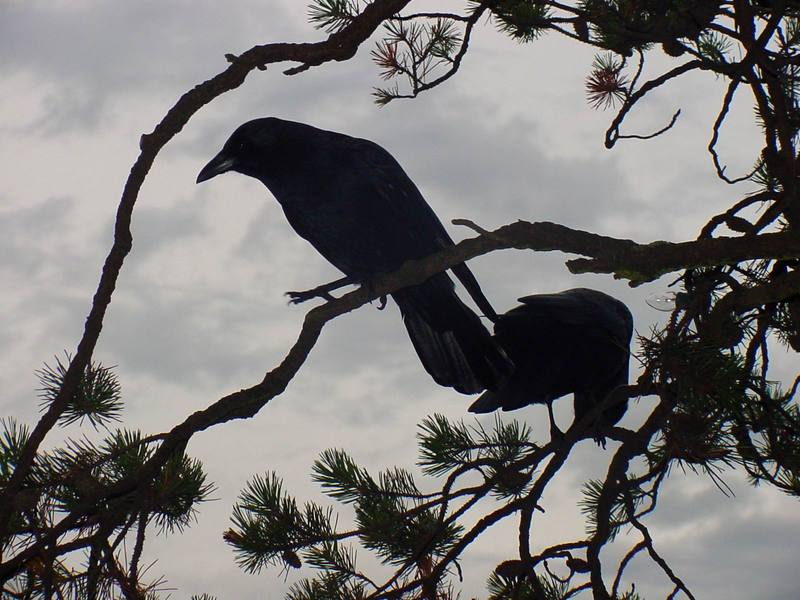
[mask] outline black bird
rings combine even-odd
[[[325,291],[343,283],[368,284],[377,276],[395,270],[408,260],[421,259],[454,243],[409,176],[386,150],[372,142],[294,122],[269,117],[246,122],[234,132],[217,155],[198,173],[198,183],[230,170],[259,179],[277,199],[293,229],[347,276],[344,280],[316,289]],[[404,288],[392,294],[401,311],[407,331],[423,365],[436,382],[468,395],[492,387],[514,368],[474,312],[457,297],[451,278],[440,272],[419,285]],[[498,318],[468,267],[463,264],[452,269],[480,309],[491,319]]]
[[[532,295],[518,299],[522,304],[501,315],[495,324],[495,338],[516,365],[514,373],[497,389],[485,392],[468,409],[474,413],[488,413],[500,408],[506,411],[519,409],[530,404],[543,403],[550,405],[555,399],[574,392],[575,423],[579,421],[616,388],[629,382],[629,346],[633,331],[633,318],[625,304],[602,292],[582,287],[552,294]],[[614,425],[621,419],[627,407],[627,401],[621,401],[606,408],[590,427],[595,431]]]

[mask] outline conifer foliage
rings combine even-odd
[[[7,417],[0,424],[0,587],[4,598],[99,598],[154,599],[165,595],[164,579],[150,572],[145,546],[149,536],[181,533],[213,490],[200,464],[184,451],[195,433],[257,414],[296,374],[328,321],[403,286],[419,283],[422,268],[445,269],[477,255],[503,248],[558,251],[580,256],[566,262],[572,273],[610,273],[635,285],[673,273],[674,300],[667,325],[640,337],[635,355],[642,367],[638,381],[615,391],[605,402],[648,396],[653,405],[638,427],[615,427],[605,432],[607,467],[581,485],[585,533],[550,545],[538,543],[536,525],[548,517],[547,492],[578,445],[587,442],[587,426],[596,414],[539,440],[519,422],[498,420],[490,428],[433,415],[419,425],[419,475],[395,466],[373,475],[343,449],[325,451],[311,469],[327,500],[299,502],[282,485],[279,464],[250,480],[236,502],[224,539],[245,572],[301,570],[304,577],[287,592],[288,599],[426,598],[440,600],[458,597],[464,553],[495,524],[509,520],[516,526],[513,552],[497,564],[484,565],[490,599],[564,600],[583,594],[600,600],[640,598],[630,564],[648,560],[659,569],[672,597],[694,598],[690,587],[662,556],[648,526],[667,481],[692,470],[729,494],[724,472],[736,468],[754,483],[800,497],[800,416],[796,396],[800,375],[788,386],[775,382],[770,358],[779,352],[800,352],[800,190],[798,142],[800,131],[800,4],[793,0],[463,0],[438,11],[413,0],[312,0],[309,20],[330,35],[316,44],[262,44],[229,59],[228,69],[182,96],[153,131],[140,139],[140,154],[123,189],[115,235],[76,354],[45,364],[39,373],[42,416],[33,427]],[[347,60],[376,33],[371,52],[384,84],[373,93],[380,106],[435,89],[465,69],[470,40],[488,26],[533,49],[544,36],[559,35],[597,50],[583,90],[591,107],[611,111],[604,145],[671,134],[681,110],[664,115],[663,126],[653,131],[629,132],[626,119],[646,96],[693,72],[724,82],[717,115],[708,126],[708,165],[723,183],[749,182],[752,191],[739,198],[731,186],[729,208],[698,226],[696,240],[643,243],[598,236],[549,223],[518,222],[489,233],[474,223],[478,237],[425,261],[415,272],[404,270],[311,310],[288,357],[259,383],[225,396],[155,435],[113,426],[124,420],[123,390],[113,369],[91,360],[122,265],[131,247],[130,222],[138,191],[159,151],[209,102],[240,85],[249,72],[282,62],[293,62],[286,75],[298,75],[332,60]],[[749,172],[730,173],[718,148],[735,96],[745,94],[754,99],[755,121],[763,133]],[[609,558],[611,544],[624,544],[621,561]],[[91,434],[58,439],[82,425]],[[376,560],[384,565],[380,575],[369,571]]]

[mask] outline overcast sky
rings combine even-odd
[[[690,76],[645,100],[624,128],[644,134],[664,125],[678,107],[683,115],[669,134],[647,142],[626,141],[610,152],[601,143],[612,113],[593,110],[585,101],[583,84],[594,53],[549,36],[530,46],[518,45],[485,25],[478,29],[460,75],[422,97],[377,109],[369,93],[380,81],[366,45],[351,62],[329,64],[288,79],[279,65],[251,74],[244,86],[207,106],[160,155],[140,195],[133,222],[134,248],[123,269],[94,359],[117,367],[126,400],[125,426],[159,433],[231,391],[255,384],[280,361],[298,333],[306,307],[288,307],[282,292],[315,286],[340,275],[290,229],[274,199],[257,181],[233,173],[196,187],[195,175],[240,122],[269,114],[376,140],[398,159],[444,222],[464,217],[491,228],[519,219],[543,220],[640,241],[692,239],[707,219],[753,188],[749,183],[733,188],[716,180],[705,146],[724,85],[707,74]],[[3,326],[0,330],[0,414],[33,424],[38,414],[34,371],[55,354],[75,348],[111,238],[113,215],[142,133],[150,131],[181,93],[225,68],[224,53],[238,53],[257,43],[316,40],[323,36],[307,24],[305,3],[294,0],[177,1],[7,0],[0,5],[0,283]],[[459,419],[472,399],[434,385],[420,366],[394,306],[381,313],[368,305],[331,323],[289,389],[252,420],[227,424],[195,436],[189,447],[219,488],[188,533],[163,540],[151,534],[146,553],[178,599],[206,591],[222,599],[275,597],[290,585],[275,569],[256,576],[241,573],[222,537],[237,493],[254,473],[276,470],[299,499],[325,500],[309,477],[311,462],[327,447],[344,447],[369,469],[414,465],[416,424],[435,411]],[[727,499],[706,479],[674,471],[651,521],[657,546],[698,598],[796,599],[796,567],[800,518],[795,502],[767,488],[752,489],[737,473],[724,476],[737,495]],[[471,266],[497,310],[508,310],[519,296],[581,286],[602,289],[629,303],[641,334],[666,317],[644,303],[648,295],[665,293],[670,277],[634,290],[608,276],[572,276],[563,266],[565,255],[504,251],[472,261]],[[577,505],[581,483],[603,475],[610,455],[587,440],[579,448],[543,501],[548,511],[535,522],[535,546],[580,535],[584,528]],[[484,596],[484,580],[498,560],[511,557],[514,534],[512,522],[492,530],[464,557],[464,597]],[[757,148],[748,97],[735,106],[721,144],[723,159],[736,174],[751,168]],[[643,559],[630,568],[646,598],[664,597],[669,588],[666,578]],[[535,406],[514,414],[545,435],[545,408]],[[650,405],[646,399],[634,406],[624,422],[635,426]],[[571,398],[556,403],[563,425],[569,423]],[[778,373],[788,373],[789,359],[778,357]],[[456,240],[471,233],[448,225]]]

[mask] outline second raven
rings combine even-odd
[[[500,316],[495,325],[495,337],[516,365],[516,371],[498,389],[487,391],[469,407],[471,413],[488,413],[500,408],[506,411],[519,409],[530,404],[543,403],[549,406],[555,399],[570,393],[574,394],[575,421],[579,422],[609,397],[616,388],[628,384],[630,351],[629,347],[633,332],[633,317],[624,303],[600,291],[584,288],[576,288],[558,293],[532,295],[518,299],[522,304]],[[604,429],[617,423],[625,413],[627,401],[612,401],[589,425],[597,440],[602,439]]]
[[[270,117],[246,122],[234,132],[217,155],[198,173],[198,183],[230,170],[256,178],[268,188],[280,204],[290,225],[353,283],[367,284],[377,276],[395,270],[408,260],[420,259],[454,244],[452,240],[409,176],[386,150],[370,141],[316,128],[309,125]],[[407,331],[424,367],[437,383],[467,394],[494,388],[514,367],[475,314],[456,295],[453,282],[446,273],[440,273],[419,284],[391,293],[400,308]],[[493,321],[497,316],[468,267],[463,264],[452,269],[480,309]]]

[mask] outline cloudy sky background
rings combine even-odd
[[[160,432],[229,392],[252,385],[280,360],[298,333],[306,307],[286,307],[283,291],[310,288],[339,274],[289,228],[277,204],[258,181],[231,174],[196,187],[196,173],[238,124],[254,117],[274,115],[372,139],[392,151],[445,223],[460,216],[491,228],[517,219],[544,220],[638,241],[691,239],[708,218],[754,187],[748,183],[732,189],[717,180],[704,149],[724,85],[709,75],[693,75],[651,96],[631,116],[624,131],[646,133],[663,126],[678,107],[684,114],[670,134],[646,142],[626,141],[610,152],[601,145],[611,114],[589,108],[582,87],[594,53],[551,36],[527,47],[514,43],[486,25],[478,29],[460,74],[442,87],[415,99],[376,109],[369,92],[380,82],[365,45],[353,61],[326,65],[287,79],[280,66],[251,74],[244,86],[206,107],[161,154],[140,195],[133,222],[134,248],[123,270],[94,359],[117,366],[126,399],[125,426]],[[33,424],[38,414],[35,369],[78,341],[111,236],[113,214],[142,133],[149,132],[182,92],[226,67],[223,56],[264,42],[317,40],[323,36],[307,23],[305,3],[292,0],[183,1],[126,3],[95,0],[9,1],[0,4],[0,255],[0,304],[4,317],[0,335],[0,414]],[[145,556],[158,560],[151,573],[165,575],[176,599],[207,591],[222,599],[273,597],[289,587],[276,570],[254,576],[239,571],[222,539],[236,495],[253,474],[275,469],[299,498],[325,501],[308,476],[313,459],[325,448],[342,446],[373,471],[393,465],[412,467],[416,459],[415,425],[433,411],[460,418],[471,399],[435,386],[419,364],[394,306],[381,313],[368,305],[331,323],[290,388],[250,421],[231,423],[197,435],[189,452],[202,460],[218,489],[188,533],[161,540],[152,535]],[[707,479],[675,472],[662,494],[659,511],[650,519],[658,548],[699,598],[797,598],[795,573],[800,521],[796,503],[766,488],[754,490],[737,474],[725,475],[737,497],[725,498]],[[645,304],[646,297],[666,291],[669,278],[634,290],[608,276],[571,276],[563,266],[564,255],[504,250],[470,263],[497,310],[508,310],[519,296],[580,286],[602,289],[629,303],[640,333],[666,317]],[[582,482],[604,474],[610,454],[585,441],[543,500],[548,514],[536,516],[534,546],[579,537],[584,527],[576,504]],[[494,565],[513,551],[513,522],[493,528],[463,559],[465,597],[484,595],[484,580]],[[720,147],[732,175],[751,168],[757,147],[749,98],[742,97],[734,108]],[[670,588],[666,579],[642,558],[630,568],[646,598],[664,597]],[[542,436],[547,430],[543,407],[516,412]],[[651,404],[645,398],[624,421],[635,426]],[[792,359],[776,357],[776,377],[788,377]],[[571,399],[556,403],[562,424],[569,423]],[[456,240],[471,233],[449,226]],[[417,1],[415,9],[437,4]],[[64,434],[85,433],[75,426]]]

